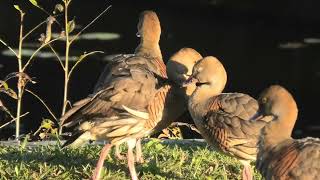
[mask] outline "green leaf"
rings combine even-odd
[[[30,2],[35,6],[41,9],[42,9],[38,4],[36,0],[29,0],[29,2]]]
[[[15,91],[9,88],[8,88],[5,93],[14,99],[18,99],[18,97]]]
[[[41,124],[41,127],[47,129],[52,129],[52,127],[54,123],[49,119],[44,119]]]
[[[23,12],[20,8],[19,5],[14,5],[14,8],[20,12],[20,13],[24,13]]]
[[[14,8],[18,10],[19,11],[21,11],[20,7],[18,5],[14,5]]]
[[[5,91],[6,90],[9,88],[7,83],[4,81],[0,80],[0,87],[4,87]]]
[[[72,20],[68,22],[67,27],[67,32],[70,33],[75,29],[75,22],[76,21]]]

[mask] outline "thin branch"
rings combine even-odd
[[[18,95],[16,111],[16,129],[15,138],[17,141],[20,134],[20,117],[22,108],[22,99],[23,93],[22,82],[22,76],[19,76],[18,79],[17,87],[18,89]],[[23,38],[22,40],[23,34],[23,27],[24,17],[25,13],[20,10],[20,24],[19,39],[18,54],[17,58],[18,64],[19,74],[22,73],[23,73],[22,66],[23,66],[22,59],[22,52]]]
[[[84,31],[89,27],[97,20],[106,12],[113,6],[111,5],[110,5],[96,17],[88,24],[81,30],[71,39],[70,44],[80,36],[83,31]]]
[[[4,106],[2,106],[3,110],[8,114],[9,114],[9,115],[12,119],[15,118],[9,110]]]
[[[64,65],[59,55],[58,54],[50,44],[48,44],[48,45],[57,58],[63,70],[65,69],[64,66]]]
[[[41,98],[30,90],[26,89],[24,90],[31,94],[39,100],[44,106],[48,111],[53,118],[54,118],[57,123],[58,123],[58,121],[56,117],[52,111]]]
[[[18,54],[6,43],[1,39],[0,38],[0,42],[4,45],[11,51],[12,51],[17,58],[18,58]]]
[[[27,36],[31,34],[31,33],[37,29],[42,25],[47,22],[47,19],[43,21],[33,28],[27,33],[22,37],[22,39],[23,41],[26,37],[27,39]]]
[[[105,53],[102,51],[92,51],[92,52],[84,54],[80,56],[78,61],[74,64],[69,72],[68,77],[69,80],[70,78],[72,73],[79,63],[83,61],[85,59],[87,58],[85,57],[92,55],[92,54],[101,53]]]
[[[10,124],[16,120],[18,118],[15,118],[10,121],[0,126],[0,130],[1,129],[6,126]],[[25,113],[18,117],[20,118],[25,116],[30,113],[28,112]]]
[[[186,123],[180,122],[174,122],[170,125],[175,126],[186,126],[192,130],[200,134],[202,134],[200,132],[194,125]]]
[[[25,71],[26,67],[29,65],[31,61],[34,57],[42,48],[51,43],[60,39],[62,38],[60,37],[53,39],[50,41],[41,45],[38,49],[34,51],[34,52],[29,59],[22,69],[22,71]]]

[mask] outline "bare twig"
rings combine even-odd
[[[61,115],[62,116],[65,114],[68,100],[68,87],[69,77],[68,79],[69,71],[69,54],[70,46],[71,44],[69,39],[68,18],[68,8],[70,1],[71,0],[63,0],[64,4],[65,12],[64,10],[65,30],[65,39],[66,37],[65,46],[65,55],[64,74],[64,88],[63,103]],[[59,122],[59,134],[63,133],[62,132],[62,127]]]
[[[47,19],[43,21],[33,28],[27,33],[22,37],[22,41],[23,40],[29,36],[32,32],[39,28],[39,27],[47,22]]]
[[[52,48],[51,44],[48,44],[48,45],[57,58],[63,70],[65,69],[62,61],[60,57],[53,47]]]
[[[96,17],[88,24],[82,29],[71,39],[70,43],[71,43],[79,37],[82,33],[84,31],[89,27],[97,20],[106,12],[113,6],[110,5],[104,10]]]
[[[26,89],[24,90],[31,94],[39,100],[44,106],[48,111],[53,118],[54,118],[57,123],[59,123],[58,120],[52,111],[48,106],[42,99],[43,98],[41,98],[36,94],[30,90]]]
[[[14,54],[18,59],[18,54],[5,42],[1,39],[0,38],[0,42],[7,47],[10,51],[14,53]]]
[[[6,126],[17,120],[17,118],[13,118],[13,119],[6,123],[0,126],[0,130],[1,129]],[[25,116],[30,113],[28,112],[25,113],[18,117],[20,118]]]
[[[36,54],[43,48],[47,45],[51,43],[60,39],[62,37],[58,37],[58,38],[53,39],[50,41],[41,45],[38,49],[35,50],[25,65],[23,66],[22,71],[26,71],[25,70],[28,66]]]
[[[73,71],[77,66],[77,65],[85,59],[87,58],[85,57],[92,55],[92,54],[101,53],[105,53],[102,51],[92,51],[92,52],[84,54],[80,56],[78,61],[74,64],[69,72],[68,78],[69,80]]]
[[[170,125],[175,126],[186,126],[192,130],[200,134],[202,134],[200,132],[194,125],[186,123],[180,122],[174,122]]]
[[[22,78],[23,77],[19,76],[18,81],[18,95],[17,104],[16,121],[16,132],[15,137],[17,140],[20,134],[20,119],[22,102],[23,90],[21,86],[19,85],[22,80]],[[19,41],[18,55],[17,57],[18,63],[19,73],[22,73],[23,72],[22,65],[22,55],[23,33],[23,25],[24,17],[25,13],[20,10],[20,24]]]

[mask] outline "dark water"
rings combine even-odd
[[[320,13],[317,8],[320,2],[314,0],[306,2],[296,1],[268,2],[216,0],[210,1],[159,1],[122,1],[101,1],[97,0],[85,1],[74,1],[71,6],[70,18],[74,17],[77,24],[84,26],[108,5],[113,5],[109,12],[96,22],[87,32],[111,32],[121,34],[121,39],[106,41],[97,41],[81,40],[72,47],[71,55],[79,55],[85,51],[102,50],[107,54],[126,53],[132,53],[139,40],[135,37],[137,18],[140,11],[147,9],[155,10],[159,16],[162,25],[161,48],[166,59],[173,53],[183,47],[193,47],[203,55],[212,55],[218,57],[226,67],[228,74],[228,82],[225,92],[244,92],[256,97],[262,89],[272,84],[281,84],[292,92],[299,106],[299,119],[296,124],[294,133],[295,137],[314,136],[320,137],[320,121],[318,117],[320,97],[320,62],[320,43],[309,43],[311,38],[320,38]],[[36,78],[37,84],[27,86],[44,99],[59,117],[61,110],[63,87],[63,73],[57,61],[53,58],[42,59],[37,58],[27,71],[29,75]],[[104,65],[103,56],[95,55],[83,62],[75,72],[70,82],[70,97],[71,102],[81,99],[90,93]],[[17,47],[18,17],[9,0],[0,1],[0,37],[8,42],[13,47]],[[27,93],[24,97],[23,112],[29,111],[31,113],[23,121],[25,131],[33,130],[38,127],[43,118],[51,118],[41,104]],[[21,5],[27,11],[25,28],[29,29],[38,22],[46,18],[45,14],[30,5]],[[17,64],[14,58],[0,55],[0,62],[3,66],[0,70],[0,78],[17,69]],[[14,101],[1,95],[3,102],[14,112]],[[44,7],[50,11],[51,4],[44,0],[38,2]],[[56,44],[57,51],[64,54],[62,42]],[[29,37],[28,42],[34,42],[39,36],[39,31],[33,36]],[[58,31],[60,27],[56,26],[54,30]],[[6,49],[0,45],[1,50]],[[0,130],[3,136],[4,131]],[[11,82],[12,87],[15,82]],[[40,30],[43,32],[45,27]]]

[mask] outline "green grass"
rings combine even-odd
[[[136,164],[136,168],[139,175],[140,179],[144,180],[151,179],[241,179],[241,165],[236,159],[223,155],[213,150],[209,150],[205,145],[180,145],[175,144],[167,145],[162,144],[157,140],[152,140],[142,145],[145,160],[145,164]],[[27,147],[23,149],[18,147],[9,146],[0,146],[0,179],[17,179],[21,180],[28,179],[88,179],[92,174],[102,146],[87,146],[74,150],[68,149],[60,150],[58,146],[41,146],[30,148]],[[125,160],[119,161],[115,158],[112,151],[110,157],[106,159],[102,174],[104,179],[111,179],[115,180],[122,179],[129,179],[129,175]],[[261,179],[261,177],[255,170],[255,179]],[[122,150],[125,150],[125,146],[121,146]]]

